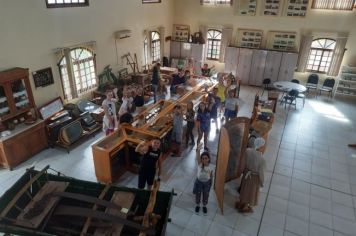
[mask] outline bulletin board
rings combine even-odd
[[[173,27],[173,33],[172,37],[174,41],[187,42],[189,41],[190,33],[190,29],[189,25],[179,25],[175,24]]]
[[[260,48],[262,40],[262,36],[263,34],[262,30],[241,29],[238,29],[238,40],[237,38],[238,45],[239,47],[256,48]]]
[[[49,68],[42,69],[34,72],[32,72],[33,80],[34,78],[34,83],[36,88],[39,87],[45,87],[54,83],[53,75],[52,72],[51,67],[47,67]]]

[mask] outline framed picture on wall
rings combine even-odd
[[[279,14],[280,7],[281,1],[279,0],[263,0],[263,4],[262,11],[263,9],[262,15],[267,16],[278,16]]]
[[[287,0],[285,6],[284,15],[290,17],[305,17],[306,15],[309,0]]]
[[[180,25],[176,24],[174,25],[173,26],[173,33],[172,37],[174,41],[187,42],[189,41],[190,33],[190,29],[189,25]]]
[[[236,0],[236,4],[237,14],[238,15],[244,16],[242,15],[248,16],[252,16],[256,15],[257,1],[258,0]]]
[[[35,88],[40,87],[45,87],[54,83],[53,75],[52,72],[51,67],[47,67],[49,68],[42,69],[34,72],[32,72],[32,75],[34,80]]]
[[[281,51],[287,51],[292,52],[296,51],[296,39],[297,33],[295,32],[284,32],[270,31],[269,33],[268,31],[267,44],[267,48],[269,49]]]
[[[239,47],[256,48],[260,48],[262,40],[263,32],[262,30],[244,29],[238,29],[237,43]]]

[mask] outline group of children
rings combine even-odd
[[[230,120],[237,116],[239,105],[238,99],[236,97],[236,91],[232,85],[231,79],[221,77],[217,86],[209,93],[205,100],[199,103],[197,110],[194,109],[194,105],[191,101],[185,104],[186,108],[179,104],[175,105],[172,117],[173,125],[171,136],[172,145],[171,146],[172,156],[180,156],[183,139],[183,124],[186,120],[186,127],[185,142],[186,146],[195,146],[194,132],[195,126],[198,134],[197,141],[196,158],[198,169],[193,191],[196,203],[195,212],[198,213],[201,208],[200,203],[203,203],[202,211],[206,215],[209,192],[212,184],[213,172],[213,168],[210,162],[210,158],[209,149],[207,143],[212,120],[216,125],[216,132],[219,133],[218,124],[218,119],[221,113],[221,122]],[[103,124],[103,129],[107,135],[113,132],[118,126],[118,118],[122,117],[131,112],[136,107],[141,107],[145,104],[142,89],[132,92],[124,87],[121,108],[116,112],[115,104],[119,100],[117,96],[117,89],[109,90],[106,93],[106,98],[102,103],[105,113]],[[141,160],[139,174],[138,188],[143,189],[147,185],[150,190],[156,174],[160,177],[161,169],[162,153],[160,149],[160,139],[155,139],[150,142],[143,142],[136,147],[136,152],[141,155]],[[190,77],[190,71],[179,70],[178,74],[174,75],[171,82],[171,92],[175,93],[178,86],[187,82]],[[157,92],[160,86],[160,65],[158,62],[153,69],[152,81],[152,85],[154,96],[154,102],[157,101]],[[203,75],[207,75],[211,72],[206,63],[202,69]],[[241,203],[241,207],[245,209],[247,206]],[[204,151],[200,153],[203,146],[204,144]],[[203,145],[200,143],[203,138]]]
[[[118,103],[119,99],[117,94],[118,90],[117,88],[105,90],[106,97],[102,103],[102,106],[104,110],[103,125],[103,131],[108,135],[118,128],[120,118],[125,116],[129,113],[133,112],[137,109],[141,109],[144,105],[145,101],[144,100],[143,88],[139,87],[136,89],[130,89],[126,86],[124,86],[123,93],[121,100],[121,105],[117,113],[116,110],[116,104]]]

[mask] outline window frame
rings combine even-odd
[[[142,4],[148,4],[157,3],[161,3],[161,0],[142,0]]]
[[[63,95],[65,100],[70,101],[79,98],[85,94],[98,87],[98,80],[96,66],[96,55],[93,50],[82,46],[74,47],[69,50],[62,56],[57,65],[59,70],[61,84]],[[80,74],[80,65],[92,61],[93,61],[94,74],[95,84],[90,86],[87,85],[85,90],[81,92],[82,88],[78,90],[77,83],[77,79],[75,75],[75,66],[77,66],[79,74]],[[76,61],[73,60],[71,53],[78,49],[86,50],[91,53],[91,57],[90,57]],[[70,90],[70,94],[67,94],[65,90],[65,82],[63,77],[62,68],[66,69],[68,82]],[[84,75],[79,75],[79,82],[81,85],[83,84],[82,77],[86,75],[86,72]],[[62,60],[66,60],[66,65],[61,65]],[[91,66],[87,67],[84,67],[84,70],[90,69]],[[71,59],[69,63],[67,60],[67,57]],[[77,91],[73,91],[74,88]],[[85,80],[86,82],[89,80]]]
[[[84,2],[82,3],[63,3],[65,2],[61,3],[49,3],[48,0],[46,0],[46,7],[49,8],[58,8],[75,7],[84,7],[89,6],[89,0],[84,0]]]
[[[355,0],[348,0],[350,2],[346,2],[351,6],[348,8],[335,8],[335,5],[338,0],[312,0],[312,4],[311,7],[312,9],[321,10],[330,10],[347,11],[352,11],[355,6],[356,2]],[[327,6],[324,7],[318,7],[316,6],[320,4],[323,4]],[[334,7],[329,7],[328,5],[334,5]],[[346,4],[345,4],[346,6],[348,5]],[[322,1],[324,2],[321,2]]]
[[[312,47],[311,45],[309,52],[307,60],[306,69],[306,71],[311,72],[319,73],[322,74],[326,74],[329,72],[330,68],[330,67],[334,53],[334,49],[336,48],[331,49],[325,48],[320,48]],[[321,51],[320,60],[317,61],[319,61],[318,64],[314,64],[316,61],[316,59],[314,59],[312,64],[309,63],[311,55],[311,54],[314,49],[316,52]],[[320,68],[321,67],[325,67],[320,64],[323,62],[328,62],[328,60],[323,60],[323,58],[329,58],[330,56],[329,66],[325,66],[327,69],[326,71],[321,71]],[[312,44],[314,41],[323,40],[330,40],[334,42],[335,45],[336,43],[336,41],[334,39],[330,38],[318,38],[314,40],[313,39]],[[314,66],[318,66],[318,68],[317,70],[313,69]],[[312,66],[312,69],[308,69],[309,64],[310,65]],[[327,56],[325,56],[326,51],[329,55]],[[315,57],[317,55],[316,53]],[[331,52],[331,57],[330,55]]]
[[[161,36],[159,32],[157,31],[151,31],[150,36],[151,41],[151,56],[153,61],[157,61],[161,59]],[[155,32],[158,36],[158,39],[153,39],[154,34]],[[156,57],[157,55],[154,53],[157,53],[158,51],[158,57],[157,59]],[[158,42],[159,46],[159,47],[157,45]],[[156,47],[157,47],[159,48],[157,49]]]
[[[143,56],[144,64],[144,68],[146,68],[149,63],[148,58],[149,58],[148,51],[149,42],[148,44],[148,39],[145,35],[143,42]]]
[[[208,30],[207,31],[207,39],[206,58],[207,60],[211,60],[218,61],[220,57],[221,49],[220,51],[221,43],[221,39],[209,38],[208,36],[210,31],[219,32],[222,38],[222,31],[217,29],[210,29]],[[217,58],[211,57],[216,54],[211,53],[213,52],[214,42],[219,42],[218,48],[219,47],[218,51]],[[209,48],[209,44],[210,40],[212,43],[210,50]]]

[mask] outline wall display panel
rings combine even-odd
[[[267,49],[283,51],[296,51],[296,32],[279,32],[271,31],[268,33],[267,44]]]
[[[279,11],[281,6],[281,2],[283,1],[277,0],[264,0],[263,3],[264,3],[262,9],[263,10],[262,15],[267,16],[277,16],[279,15]]]
[[[238,46],[241,47],[256,48],[260,48],[261,45],[263,32],[260,30],[241,29],[238,29],[238,40],[237,38]]]
[[[236,0],[236,2],[237,14],[240,15],[252,16],[256,15],[257,1],[258,0]]]
[[[285,6],[285,16],[296,17],[305,17],[306,15],[309,0],[287,0]]]

